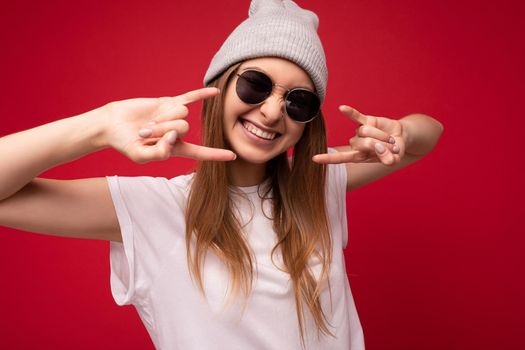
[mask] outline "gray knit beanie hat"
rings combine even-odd
[[[219,75],[235,63],[249,59],[272,56],[288,59],[303,68],[309,75],[313,82],[322,104],[325,97],[328,74],[323,47],[317,33],[319,22],[317,15],[311,11],[303,9],[291,0],[252,0],[249,10],[249,17],[244,21],[232,32],[212,59],[204,78],[205,87]]]

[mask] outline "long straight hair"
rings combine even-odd
[[[275,252],[280,248],[285,271],[290,275],[293,285],[301,342],[304,348],[305,303],[315,321],[318,333],[334,336],[328,329],[326,317],[321,307],[320,296],[327,284],[330,292],[329,273],[332,260],[332,242],[329,229],[325,199],[326,166],[312,162],[312,155],[327,152],[325,124],[323,114],[306,124],[301,137],[294,147],[291,163],[285,151],[268,163],[266,172],[270,185],[262,199],[267,198],[271,191],[273,227],[277,237],[277,243],[271,252],[272,263]],[[205,295],[201,272],[206,254],[210,249],[227,266],[232,278],[232,291],[229,301],[239,295],[239,289],[243,291],[245,306],[253,284],[253,257],[248,244],[242,233],[242,224],[234,213],[235,204],[230,193],[226,162],[203,161],[199,164],[190,189],[186,213],[186,249],[190,275],[196,279],[199,290]],[[204,100],[201,118],[204,146],[218,148],[228,148],[223,131],[223,110],[225,93]],[[225,92],[238,63],[227,70],[209,85],[216,87]],[[319,281],[315,278],[309,264],[314,258],[322,266]],[[189,248],[194,240],[194,252]]]

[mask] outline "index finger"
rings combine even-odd
[[[224,149],[214,148],[198,145],[178,140],[174,147],[174,152],[175,150],[177,156],[181,156],[183,157],[190,158],[202,161],[208,160],[213,161],[230,161],[236,159],[236,155],[232,151]]]
[[[190,91],[178,96],[173,97],[173,101],[177,104],[182,104],[184,105],[199,101],[204,99],[218,95],[221,91],[217,88],[213,87],[207,87],[199,89]]]
[[[317,154],[312,157],[312,161],[321,164],[336,164],[354,162],[358,162],[362,161],[362,155],[360,151],[354,150],[352,151],[337,152],[331,153]]]
[[[367,117],[358,111],[356,109],[346,105],[342,105],[338,107],[340,111],[351,119],[358,123],[362,125],[366,125],[368,120]]]

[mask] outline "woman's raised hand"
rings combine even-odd
[[[344,151],[327,154],[319,154],[314,156],[312,161],[323,164],[334,163],[365,163],[380,162],[386,165],[392,166],[398,163],[405,153],[406,133],[403,128],[402,123],[398,120],[361,114],[358,110],[342,104],[338,109],[351,119],[359,124],[355,135],[349,141],[350,146]]]
[[[132,160],[140,164],[158,160],[165,160],[172,156],[178,156],[200,160],[229,161],[235,159],[236,155],[229,150],[206,147],[185,142],[181,138],[189,132],[189,124],[185,119],[189,112],[187,105],[194,102],[215,96],[221,92],[215,88],[202,88],[173,97],[149,98],[136,98],[108,103],[102,109],[106,116],[108,144]]]

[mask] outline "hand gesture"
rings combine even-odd
[[[178,156],[202,160],[229,161],[235,159],[236,155],[230,150],[211,148],[184,142],[181,138],[189,132],[189,125],[185,119],[189,112],[187,105],[219,94],[219,90],[215,88],[202,88],[174,97],[148,98],[137,98],[108,103],[102,108],[106,117],[107,127],[106,132],[109,145],[132,160],[141,164],[156,160],[165,160],[172,156]]]
[[[335,153],[315,155],[312,160],[317,163],[326,164],[348,163],[352,162],[357,163],[366,163],[379,162],[391,166],[397,164],[404,155],[405,151],[405,142],[406,136],[400,121],[383,117],[378,117],[362,114],[355,109],[348,106],[342,105],[338,109],[352,120],[359,124],[355,135],[349,141],[349,145],[347,150]]]

